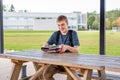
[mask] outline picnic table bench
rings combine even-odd
[[[92,74],[93,70],[97,70],[98,72],[98,78],[100,78],[102,80],[106,80],[106,77],[105,70],[113,71],[118,72],[120,72],[120,65],[119,60],[120,62],[120,57],[115,57],[100,55],[91,55],[83,54],[67,53],[62,54],[52,53],[45,53],[39,50],[27,50],[23,51],[15,52],[10,53],[0,54],[0,58],[5,58],[12,59],[10,60],[14,63],[11,75],[10,80],[18,80],[18,79],[20,72],[22,66],[24,62],[33,62],[34,65],[36,70],[36,73],[31,76],[29,80],[37,80],[35,79],[42,80],[39,77],[42,72],[46,69],[46,67],[52,64],[54,65],[58,65],[63,66],[68,74],[75,80],[92,80]],[[79,76],[75,74],[75,70],[77,70],[83,73],[82,79],[80,76]],[[41,66],[38,66],[39,65]]]

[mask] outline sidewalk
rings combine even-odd
[[[0,58],[0,80],[9,80],[10,75],[12,68],[12,64],[10,60],[8,59],[4,59]],[[30,62],[28,62],[23,65],[27,65],[27,76],[29,76],[33,74],[34,74],[35,71],[32,63]],[[55,74],[55,77],[54,75],[55,80],[66,80],[66,75],[61,74],[63,75],[59,74]],[[21,72],[20,75],[19,77],[21,77]]]

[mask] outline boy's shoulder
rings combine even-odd
[[[55,35],[60,34],[60,33],[59,29],[57,32],[56,30],[53,34],[53,35],[57,36]],[[77,32],[74,30],[68,30],[71,31],[72,34],[76,34]]]
[[[71,30],[71,31],[73,35],[77,33],[75,30]]]
[[[61,31],[58,31],[60,30],[56,31],[52,34],[57,34],[57,33]]]

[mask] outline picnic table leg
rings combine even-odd
[[[42,73],[44,69],[47,69],[45,68],[49,65],[45,65],[43,64],[36,72],[29,80],[35,80],[39,75],[40,77],[41,72]]]
[[[105,70],[98,70],[98,76],[100,79],[101,80],[106,80],[106,77]]]
[[[43,66],[38,64],[39,63],[33,62],[34,67],[36,71],[39,69],[41,69],[39,68]],[[43,77],[43,75],[41,75],[42,73],[41,71],[40,77],[36,77],[38,78],[35,80],[41,80]]]
[[[92,78],[92,71],[94,70],[89,69],[85,69],[83,75],[83,80],[91,80]]]
[[[13,60],[12,61],[13,65],[11,74],[10,79],[11,80],[18,80],[21,68],[22,68],[23,61]]]
[[[81,79],[77,74],[76,75],[74,71],[69,68],[65,66],[64,67],[65,69],[68,74],[75,80],[81,80]]]

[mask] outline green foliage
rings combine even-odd
[[[112,27],[118,27],[117,24],[117,20],[114,20],[112,23]]]
[[[90,17],[89,15],[88,22],[89,26],[93,27],[92,26],[92,25],[95,20],[95,16],[91,15]]]
[[[92,29],[98,29],[99,25],[99,14],[95,13],[97,12],[96,11],[89,13],[88,14],[88,22],[87,20],[89,28]],[[98,26],[97,27],[97,25],[98,25]]]
[[[110,20],[107,20],[106,23],[106,29],[109,29],[111,25],[111,24]]]
[[[99,29],[99,23],[96,19],[93,23],[91,28],[97,30]]]
[[[106,12],[106,18],[116,18],[120,17],[120,9],[115,9],[117,10],[113,10]]]
[[[78,31],[84,30],[82,31],[86,30],[84,26],[80,27],[82,28],[78,27]]]
[[[15,10],[15,8],[12,3],[9,10],[9,12],[14,12]]]
[[[3,5],[3,11],[6,12],[7,10],[7,9],[6,5]]]
[[[13,4],[12,3],[10,7],[9,7],[5,5],[3,5],[3,12],[15,12],[15,8]]]
[[[117,20],[120,16],[120,9],[115,9],[117,10],[113,10],[106,12],[106,18],[110,19],[109,20],[107,23],[107,28],[110,29],[113,27],[118,27],[117,23],[118,25]]]
[[[117,27],[119,24],[119,20],[117,23],[116,21],[120,16],[120,9],[116,9],[116,10],[107,11],[106,14],[106,20],[107,18],[106,25],[106,29],[112,29],[112,27]],[[88,21],[88,27],[89,25],[91,29],[97,29],[95,27],[95,23],[96,25],[98,21],[99,24],[100,20],[99,22],[100,18],[99,20],[99,14],[98,14],[94,11],[95,12],[87,13],[88,17],[87,15],[88,19],[87,23]],[[94,23],[94,21],[95,21],[95,22]],[[96,21],[97,21],[97,22],[96,23]],[[94,25],[93,26],[93,24],[94,24]],[[99,25],[98,24],[98,26],[99,26]]]

